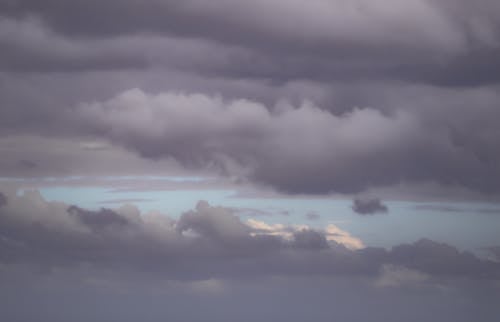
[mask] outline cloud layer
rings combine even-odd
[[[228,100],[215,96],[169,92],[153,95],[135,89],[123,93],[112,99],[101,103],[84,104],[79,107],[76,118],[94,133],[98,133],[110,140],[135,150],[145,157],[154,158],[172,156],[185,165],[202,167],[214,163],[230,174],[249,178],[291,193],[326,193],[331,192],[354,193],[372,186],[381,186],[405,182],[417,182],[436,181],[442,184],[456,184],[484,192],[496,192],[499,188],[496,173],[500,171],[495,164],[484,165],[499,156],[491,155],[489,160],[481,160],[476,154],[457,142],[452,129],[431,128],[415,113],[408,111],[397,111],[387,114],[372,108],[359,108],[338,116],[332,114],[311,103],[306,102],[297,107],[284,103],[269,108],[257,102],[246,100]]]
[[[414,321],[495,322],[498,316],[498,245],[487,248],[489,260],[425,238],[388,249],[368,247],[362,240],[332,224],[312,230],[309,226],[266,222],[266,210],[224,208],[201,202],[176,220],[159,213],[141,214],[133,205],[112,209],[89,210],[59,202],[46,202],[36,191],[18,195],[13,187],[20,182],[35,186],[46,184],[32,177],[176,175],[215,177],[217,182],[187,183],[128,182],[126,190],[230,187],[245,195],[245,187],[267,197],[285,194],[347,194],[349,199],[373,194],[387,200],[406,198],[426,201],[418,209],[461,217],[457,207],[437,208],[430,200],[500,200],[500,3],[496,0],[385,0],[253,0],[141,0],[0,0],[0,178],[0,285],[0,321],[122,321],[272,321]],[[353,210],[364,215],[387,210],[381,200],[354,199]],[[469,206],[465,208],[496,215],[496,207]],[[310,225],[325,221],[324,214],[309,213]],[[243,222],[237,214],[260,213]],[[367,223],[381,218],[350,217]]]
[[[23,264],[38,268],[77,267],[84,264],[97,269],[118,269],[139,274],[156,274],[160,277],[173,280],[202,280],[212,278],[242,278],[254,276],[306,276],[310,275],[327,276],[375,276],[383,265],[395,265],[439,277],[461,277],[475,279],[498,279],[500,272],[498,263],[482,260],[469,253],[463,253],[451,246],[423,239],[411,244],[403,244],[388,250],[376,248],[364,248],[361,242],[332,224],[321,231],[313,230],[305,226],[291,227],[271,225],[252,219],[247,223],[242,222],[231,209],[210,206],[206,201],[200,201],[194,210],[185,213],[177,220],[158,214],[141,215],[134,206],[124,206],[116,210],[102,209],[98,211],[91,211],[57,202],[47,202],[34,190],[21,196],[10,195],[5,198],[9,201],[0,208],[2,263],[6,265]]]
[[[315,316],[316,321],[330,321],[332,314],[343,320],[369,318],[373,321],[397,321],[404,317],[411,321],[432,320],[432,316],[425,314],[408,315],[408,306],[415,309],[436,303],[440,306],[432,313],[440,315],[444,321],[466,321],[480,311],[482,321],[493,321],[498,311],[498,282],[500,278],[500,264],[496,261],[482,259],[448,245],[425,239],[409,244],[402,244],[389,250],[355,245],[356,239],[331,224],[323,230],[281,225],[271,225],[251,219],[243,223],[232,209],[212,206],[201,200],[193,210],[184,213],[177,221],[159,213],[140,214],[134,206],[123,206],[117,209],[88,210],[58,202],[46,202],[37,191],[26,191],[23,196],[8,192],[2,195],[7,202],[0,205],[0,296],[4,298],[0,318],[46,321],[84,320],[160,321],[167,317],[186,321],[267,319],[271,315],[275,321],[301,321],[307,316]],[[185,309],[199,302],[199,310]],[[456,303],[467,306],[462,313]],[[360,302],[366,309],[357,310]]]
[[[483,0],[473,7],[466,1],[411,0],[402,4],[396,1],[377,3],[363,0],[351,2],[314,0],[305,5],[299,1],[194,1],[184,2],[164,0],[126,1],[44,1],[17,0],[0,2],[0,84],[0,131],[15,141],[24,141],[26,136],[48,136],[52,139],[110,141],[136,152],[143,158],[174,158],[187,168],[224,169],[223,173],[269,186],[288,193],[354,193],[395,184],[437,184],[450,188],[465,188],[480,194],[499,195],[500,157],[497,146],[500,136],[496,103],[499,99],[498,76],[500,9],[495,1]],[[90,167],[54,156],[47,164],[65,163],[62,168],[73,166],[72,172],[99,172],[99,161]],[[34,162],[35,148],[25,147],[24,157],[11,163]],[[43,165],[37,170],[26,167],[14,170],[25,175],[48,172]],[[12,172],[13,165],[2,165],[3,172]],[[85,154],[90,158],[98,153],[89,151]]]

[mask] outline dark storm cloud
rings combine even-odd
[[[219,55],[230,58],[223,63],[198,58],[195,72],[244,79],[259,78],[282,82],[294,79],[310,79],[320,81],[364,79],[395,79],[453,86],[464,86],[497,83],[499,79],[495,70],[498,54],[499,7],[495,2],[484,0],[474,8],[464,2],[452,5],[446,1],[408,1],[404,4],[395,1],[380,3],[361,1],[356,3],[312,1],[306,6],[298,1],[213,1],[208,4],[202,1],[189,2],[148,0],[143,2],[131,1],[107,1],[105,5],[100,2],[79,0],[67,1],[3,1],[0,11],[5,16],[20,22],[34,16],[55,33],[74,39],[106,39],[148,34],[215,41],[224,45],[216,49]],[[14,52],[3,64],[13,69],[53,69],[110,68],[143,67],[149,63],[134,50],[134,44],[130,42],[126,50],[111,52],[102,44],[92,53],[87,50],[79,51],[58,47],[45,51],[24,51],[20,56],[12,45],[7,48]],[[247,48],[246,52],[235,55],[225,55],[228,46]],[[200,56],[210,56],[210,51],[199,51]],[[171,50],[162,50],[167,55]],[[77,41],[76,47],[83,45]]]
[[[20,264],[35,268],[77,267],[84,263],[96,269],[118,269],[138,274],[151,273],[168,279],[195,280],[213,278],[243,278],[253,276],[283,275],[298,276],[320,275],[333,276],[337,275],[376,276],[383,265],[396,265],[438,277],[460,276],[475,279],[495,279],[500,277],[500,267],[498,263],[482,260],[469,253],[460,252],[454,247],[424,239],[412,244],[404,244],[388,250],[380,248],[349,249],[333,241],[328,241],[324,232],[307,229],[291,230],[290,239],[280,236],[244,223],[227,208],[213,207],[205,202],[199,202],[195,209],[184,214],[176,221],[161,215],[139,215],[138,210],[130,205],[114,210],[91,211],[69,206],[62,203],[44,201],[37,192],[27,192],[22,196],[9,196],[9,203],[0,208],[0,261],[7,265]]]
[[[151,159],[172,158],[191,169],[217,169],[227,175],[264,184],[288,193],[353,193],[406,182],[410,184],[433,183],[491,194],[500,191],[499,112],[496,103],[499,99],[497,63],[499,36],[499,5],[494,1],[483,0],[473,7],[466,1],[436,1],[376,2],[312,1],[305,5],[300,1],[174,1],[162,0],[88,1],[9,1],[0,1],[0,44],[3,53],[0,57],[0,131],[6,135],[48,135],[55,137],[106,139]],[[101,162],[87,162],[92,153],[79,153],[66,158],[45,155],[39,161],[37,147],[27,147],[20,158],[37,161],[40,167],[21,169],[1,160],[2,173],[13,172],[31,175],[60,170],[65,173],[93,171]],[[120,153],[110,148],[108,155],[116,154]]]
[[[363,215],[371,215],[379,213],[388,213],[388,207],[382,203],[381,199],[375,198],[355,198],[353,201],[352,210],[358,214]]]

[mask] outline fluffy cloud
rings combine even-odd
[[[286,192],[296,193],[359,192],[370,186],[381,186],[399,183],[404,181],[415,182],[435,181],[444,184],[454,184],[484,192],[499,191],[496,176],[498,166],[485,167],[474,151],[456,143],[449,130],[442,128],[428,128],[419,115],[409,111],[398,111],[387,114],[371,108],[355,109],[339,116],[330,113],[307,101],[297,108],[286,103],[281,103],[268,110],[265,105],[249,100],[226,100],[219,96],[170,92],[152,95],[135,88],[125,92],[108,101],[80,105],[75,117],[93,133],[130,148],[149,158],[173,157],[185,165],[198,167],[219,166],[227,173],[267,184]],[[490,155],[491,160],[500,156]]]
[[[32,268],[54,269],[86,266],[99,270],[119,269],[133,274],[151,274],[169,280],[193,280],[258,277],[279,275],[286,276],[307,276],[311,275],[376,277],[382,265],[396,265],[437,277],[453,277],[497,279],[500,273],[499,263],[482,260],[469,253],[464,253],[451,246],[427,240],[397,246],[390,250],[366,247],[356,238],[332,225],[321,231],[300,227],[273,226],[250,219],[246,225],[229,209],[211,206],[205,202],[199,202],[195,209],[184,214],[177,220],[158,214],[141,215],[134,206],[124,206],[116,210],[102,209],[95,212],[57,202],[46,202],[35,190],[20,196],[8,195],[9,203],[0,208],[0,243],[1,255],[0,260],[3,265],[25,265]]]
[[[498,281],[500,277],[500,266],[498,262],[481,259],[447,245],[425,240],[398,246],[392,249],[345,247],[335,241],[340,238],[344,244],[353,237],[331,225],[323,231],[267,224],[250,219],[247,223],[240,221],[233,210],[199,202],[195,208],[175,220],[159,213],[141,214],[134,206],[123,206],[117,209],[87,210],[57,202],[46,202],[35,190],[18,196],[14,191],[4,193],[9,202],[0,207],[0,296],[8,299],[0,311],[0,318],[10,320],[64,321],[108,320],[157,322],[167,317],[178,320],[203,321],[214,319],[221,321],[252,321],[272,316],[274,321],[301,321],[313,315],[317,321],[330,321],[332,314],[344,320],[399,321],[408,315],[408,307],[424,312],[427,307],[439,302],[439,310],[404,319],[410,321],[432,320],[437,312],[446,321],[468,322],[478,311],[484,315],[482,321],[493,322],[498,312]],[[463,312],[457,310],[457,303],[468,306]],[[199,310],[191,310],[193,303],[197,303]],[[91,310],[81,303],[93,304]],[[290,308],[277,311],[276,306]]]
[[[329,224],[325,230],[326,239],[332,241],[339,243],[346,246],[347,248],[355,250],[357,249],[361,249],[365,247],[362,241],[359,239],[350,235],[350,233],[342,230],[333,224]]]
[[[388,200],[400,197],[428,200],[498,200],[500,194],[499,82],[500,6],[498,0],[409,0],[405,1],[335,0],[210,1],[142,0],[0,0],[0,176],[132,175],[151,174],[226,175],[233,186],[257,185],[264,195],[278,195],[270,190],[295,194],[364,193]],[[239,219],[240,210],[212,206],[202,202],[176,220],[158,213],[142,214],[134,207],[92,210],[44,200],[34,191],[21,196],[10,192],[0,195],[0,319],[8,321],[158,321],[167,318],[176,321],[332,321],[423,321],[497,321],[499,262],[484,260],[450,246],[425,239],[387,249],[373,248],[333,224],[321,229]],[[127,182],[127,189],[175,188],[181,184]],[[2,179],[2,191],[12,184]]]
[[[463,1],[410,0],[405,3],[358,1],[354,2],[314,0],[305,5],[297,1],[191,1],[108,1],[106,6],[94,1],[44,1],[17,0],[0,2],[0,45],[4,54],[0,59],[0,131],[6,134],[65,137],[91,141],[111,137],[113,141],[152,159],[171,155],[187,166],[224,167],[227,173],[260,182],[290,193],[358,192],[369,188],[404,183],[412,184],[435,183],[450,187],[463,187],[476,192],[494,194],[498,192],[500,156],[496,147],[499,137],[498,88],[498,6],[495,1],[483,0],[477,7]],[[30,175],[49,171],[44,168],[12,167],[15,162],[0,165],[4,172],[17,172]],[[83,102],[93,102],[83,109],[97,110],[81,119],[73,110]],[[86,163],[68,162],[72,172],[87,172]],[[57,163],[64,159],[55,157],[47,163]],[[26,147],[28,155],[37,148]],[[37,163],[31,157],[19,159]]]

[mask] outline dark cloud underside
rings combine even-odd
[[[461,187],[485,194],[498,194],[500,179],[498,85],[500,8],[497,1],[483,0],[473,6],[467,1],[414,0],[377,2],[369,1],[263,1],[186,1],[157,0],[63,1],[1,0],[0,5],[0,105],[0,129],[3,134],[82,138],[110,141],[150,159],[171,158],[192,169],[219,169],[222,173],[267,185],[288,193],[354,193],[395,184],[431,182],[450,187]],[[42,163],[39,170],[19,165],[18,171],[27,175],[45,171]]]

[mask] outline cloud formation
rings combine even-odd
[[[381,199],[375,198],[355,198],[351,207],[354,212],[361,215],[372,215],[378,213],[388,213],[388,207],[382,203]]]
[[[260,103],[244,99],[226,100],[219,96],[210,96],[198,93],[190,94],[168,92],[155,95],[136,89],[122,93],[111,100],[80,105],[74,117],[84,123],[87,130],[132,149],[149,158],[173,157],[185,165],[197,167],[216,166],[226,173],[266,184],[288,193],[326,193],[330,192],[353,193],[362,191],[368,187],[396,184],[403,181],[416,182],[435,181],[445,185],[456,184],[478,191],[494,193],[500,189],[496,175],[498,166],[492,163],[490,167],[484,167],[485,160],[478,159],[476,153],[455,142],[452,132],[429,128],[418,114],[408,111],[397,111],[387,114],[372,108],[358,108],[339,116],[332,114],[309,102],[296,107],[287,103],[278,104],[271,109]],[[425,161],[414,162],[423,156]],[[492,154],[490,160],[500,157]]]
[[[283,218],[266,209],[216,207],[203,201],[176,219],[157,213],[141,214],[134,206],[92,210],[57,202],[47,202],[35,191],[21,196],[6,188],[20,183],[35,187],[46,183],[33,177],[61,177],[50,184],[104,184],[98,180],[65,181],[65,176],[179,175],[225,177],[216,183],[128,182],[120,186],[128,191],[229,186],[244,196],[248,187],[267,197],[285,194],[320,194],[377,195],[384,200],[407,199],[425,201],[420,209],[459,216],[462,208],[449,205],[450,200],[500,200],[500,59],[500,6],[498,0],[385,0],[309,0],[185,0],[0,0],[0,189],[0,223],[0,320],[57,322],[118,321],[240,321],[332,321],[419,321],[494,322],[498,319],[498,258],[487,260],[454,247],[426,239],[385,249],[371,247],[354,235],[332,224],[320,228],[327,215],[306,217],[314,227],[278,223]],[[386,210],[381,200],[354,200],[354,209],[366,214]],[[470,206],[474,212],[497,213],[497,207]],[[446,202],[446,208],[427,203],[436,199]],[[498,255],[494,242],[489,251]]]
[[[202,280],[210,278],[242,278],[279,275],[288,276],[376,276],[383,265],[395,265],[437,277],[460,277],[473,279],[499,279],[500,264],[476,258],[473,254],[462,252],[451,246],[423,239],[412,244],[403,244],[388,250],[380,248],[363,247],[362,242],[331,224],[323,230],[313,230],[307,227],[291,227],[270,225],[250,219],[246,225],[230,209],[212,206],[201,200],[194,210],[185,213],[177,220],[158,214],[141,215],[134,206],[123,206],[116,210],[102,209],[95,212],[57,202],[47,202],[34,190],[21,196],[9,195],[9,203],[0,208],[0,235],[1,261],[3,265],[25,265],[29,267],[49,269],[78,267],[84,264],[97,269],[118,269],[135,274],[150,274],[171,280]]]
[[[52,0],[43,4],[30,0],[17,1],[4,1],[0,8],[0,14],[8,24],[25,24],[29,17],[62,39],[74,38],[78,42],[72,45],[65,41],[57,41],[57,46],[43,46],[44,50],[30,51],[30,46],[18,46],[29,42],[15,42],[15,46],[10,44],[6,67],[21,70],[66,70],[120,68],[146,68],[161,61],[161,55],[139,55],[133,43],[122,45],[118,51],[109,50],[107,40],[131,38],[138,34],[181,39],[194,39],[221,44],[218,53],[224,56],[236,46],[244,50],[215,67],[205,66],[209,73],[239,78],[254,77],[286,81],[292,79],[339,80],[379,78],[429,83],[450,86],[474,86],[499,82],[494,62],[498,53],[499,7],[493,0],[483,0],[474,8],[464,1],[453,4],[449,1],[432,1],[410,0],[403,5],[397,2],[374,3],[369,1],[347,2],[313,0],[306,6],[297,1],[213,1],[208,5],[202,1],[192,1],[188,4],[172,1],[148,0],[139,4],[134,1],[109,1],[104,7],[100,2],[75,0],[69,1]],[[19,28],[10,34],[16,39],[23,39],[26,28]],[[84,45],[90,38],[94,52]],[[37,39],[37,33],[30,32],[28,39]],[[117,12],[122,16],[108,19]],[[209,50],[204,50],[205,56],[211,56]],[[192,52],[186,58],[196,55]],[[155,45],[144,46],[149,49]]]
[[[410,0],[403,5],[398,2],[375,3],[363,0],[354,2],[313,0],[306,5],[297,1],[193,1],[187,4],[169,0],[119,1],[50,1],[17,0],[0,2],[0,46],[4,54],[0,58],[0,131],[21,142],[26,135],[96,141],[109,139],[147,158],[173,157],[189,168],[223,168],[227,174],[252,180],[289,193],[356,193],[368,189],[404,183],[412,184],[435,183],[452,188],[459,187],[483,194],[498,194],[500,156],[496,144],[500,137],[496,104],[499,99],[498,80],[499,8],[495,1],[483,0],[475,7],[464,1]],[[27,175],[49,171],[42,165],[40,169],[20,168],[14,171]],[[73,172],[87,172],[99,167],[98,162],[89,169],[81,164],[75,164]],[[12,165],[2,165],[3,172],[12,171]],[[28,156],[37,149],[26,146]],[[49,163],[65,159],[54,157]],[[35,158],[22,158],[33,163]]]

